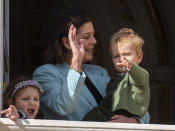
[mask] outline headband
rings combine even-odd
[[[23,88],[25,88],[29,86],[34,86],[34,87],[39,89],[40,93],[43,93],[43,89],[39,83],[37,81],[33,80],[29,80],[20,82],[19,83],[15,85],[15,89],[12,93],[11,98],[12,99],[17,91]]]

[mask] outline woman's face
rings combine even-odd
[[[82,39],[84,40],[84,46],[85,54],[83,58],[83,63],[85,62],[92,61],[93,59],[94,50],[94,46],[95,46],[97,42],[94,36],[95,34],[94,28],[92,23],[90,22],[88,22],[84,24],[79,28],[77,30],[77,36],[79,40]]]
[[[38,98],[40,98],[38,89],[32,87],[28,87],[26,88],[25,88],[19,91],[19,92],[15,100],[15,105],[17,108],[18,109],[22,110],[23,112],[27,114],[28,118],[32,119],[35,118],[36,114],[37,115],[39,108],[40,103],[40,99]]]

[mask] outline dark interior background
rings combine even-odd
[[[145,40],[145,44],[143,49],[144,53],[144,58],[141,65],[149,71],[150,75],[151,98],[149,111],[151,116],[151,123],[171,124],[175,124],[175,88],[175,77],[173,76],[175,63],[174,59],[175,57],[175,41],[174,37],[175,31],[175,17],[174,10],[175,0],[98,0],[28,0],[12,0],[10,3],[10,74],[10,80],[19,75],[23,75],[32,76],[33,71],[39,66],[44,63],[42,51],[46,48],[46,39],[45,34],[47,33],[45,29],[48,19],[48,15],[53,6],[57,5],[61,8],[58,9],[58,14],[61,13],[62,9],[68,7],[85,8],[92,19],[96,30],[96,38],[98,42],[94,62],[102,66],[108,70],[110,75],[114,75],[115,71],[112,65],[108,50],[108,43],[111,35],[122,27],[128,27],[132,28],[142,36]]]

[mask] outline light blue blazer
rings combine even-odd
[[[100,66],[88,64],[82,64],[83,70],[84,71],[80,74],[73,69],[70,69],[68,63],[63,63],[65,64],[49,64],[43,65],[36,69],[34,73],[33,74],[33,79],[39,82],[43,88],[44,92],[41,97],[40,102],[41,110],[43,113],[45,117],[45,119],[49,119],[70,120],[77,121],[82,120],[86,113],[88,112],[97,105],[96,101],[84,83],[86,76],[86,74],[96,87],[103,97],[106,95],[106,90],[107,84],[110,80],[110,78],[106,70]],[[149,115],[148,113],[139,121],[142,123],[149,123]]]

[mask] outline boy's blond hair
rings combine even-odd
[[[110,49],[111,51],[111,46],[114,44],[116,44],[120,42],[127,41],[131,42],[131,45],[132,43],[135,47],[137,52],[142,52],[142,47],[144,43],[144,41],[141,36],[140,36],[131,29],[129,28],[121,28],[119,31],[113,34],[110,40]]]

